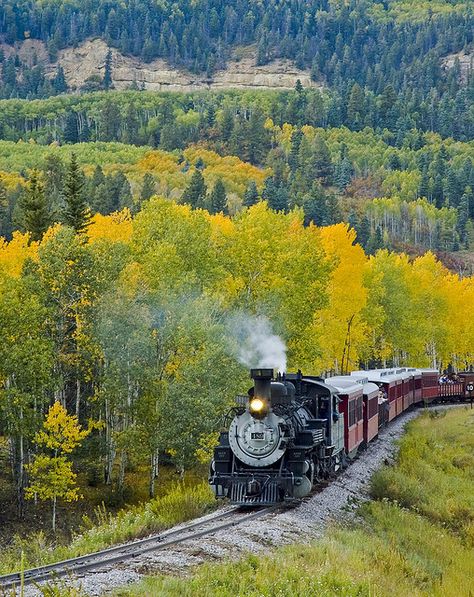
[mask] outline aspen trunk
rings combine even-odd
[[[55,496],[53,499],[52,518],[52,528],[54,534],[56,531],[56,517],[57,503],[57,499]]]
[[[121,496],[123,494],[125,477],[125,474],[127,462],[127,453],[125,450],[121,450],[120,457],[120,465],[118,481],[118,490]]]
[[[149,498],[155,498],[155,482],[159,475],[159,452],[157,448],[152,454],[150,458],[149,483]]]
[[[79,379],[77,379],[76,382],[76,399],[75,412],[77,417],[79,418],[80,408],[80,403],[81,387],[81,383]]]
[[[105,403],[105,420],[106,426],[105,430],[106,438],[106,454],[105,477],[105,482],[108,486],[112,483],[113,469],[113,465],[115,457],[115,447],[113,439],[113,423],[112,416],[110,409],[109,401],[106,398]]]

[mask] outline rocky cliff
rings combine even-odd
[[[119,90],[126,89],[135,84],[139,87],[149,90],[191,91],[201,89],[247,88],[272,89],[293,89],[298,78],[305,88],[318,86],[310,78],[309,72],[298,69],[293,63],[287,60],[276,60],[264,66],[255,66],[255,47],[236,49],[233,59],[229,61],[226,69],[215,73],[212,79],[174,68],[161,59],[146,63],[132,56],[126,56],[112,47],[112,76],[114,88]],[[102,79],[104,74],[105,61],[109,48],[103,40],[95,39],[84,42],[76,48],[69,48],[59,51],[57,61],[53,63],[48,61],[48,53],[43,43],[37,40],[26,40],[14,47],[2,45],[6,57],[16,52],[23,61],[31,64],[42,62],[47,73],[52,77],[60,64],[63,68],[68,85],[72,91],[80,90],[87,81],[96,78]]]

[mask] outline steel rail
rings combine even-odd
[[[123,561],[132,559],[145,553],[161,549],[223,530],[261,516],[280,507],[281,505],[265,507],[245,514],[237,507],[216,516],[207,519],[194,522],[176,529],[171,529],[160,534],[150,536],[130,543],[126,543],[88,554],[42,566],[0,576],[0,589],[5,590],[13,589],[21,585],[27,585],[95,569],[104,566],[112,565]],[[217,521],[225,520],[230,517],[234,517],[242,513],[233,520],[229,521],[200,530],[192,532],[193,529],[207,525],[211,525]]]

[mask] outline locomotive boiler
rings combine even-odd
[[[222,433],[211,464],[210,483],[218,498],[228,497],[232,503],[243,505],[261,505],[297,501],[309,494],[314,484],[330,476],[341,466],[344,455],[344,428],[343,415],[339,411],[339,400],[336,390],[317,377],[304,377],[301,373],[273,376],[273,369],[251,369],[251,377],[254,382],[247,395],[238,397],[238,406],[230,413],[230,423]]]

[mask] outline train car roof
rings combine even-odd
[[[350,374],[358,377],[361,376],[372,377],[390,377],[401,379],[407,379],[414,376],[416,377],[422,375],[419,369],[404,367],[400,367],[398,368],[391,368],[377,369],[365,371],[361,370],[353,372]]]
[[[379,387],[376,384],[371,382],[368,382],[363,384],[363,391],[364,395],[368,395],[373,393],[377,393],[377,395],[379,391]]]
[[[352,394],[360,392],[362,389],[362,384],[355,380],[351,379],[351,376],[335,376],[333,377],[326,378],[325,383],[335,388],[339,393],[348,394]]]
[[[352,372],[351,375],[357,378],[363,377],[367,378],[369,382],[384,383],[392,383],[400,381],[405,378],[410,377],[402,374],[395,374],[394,370],[370,370],[366,371],[362,371]]]

